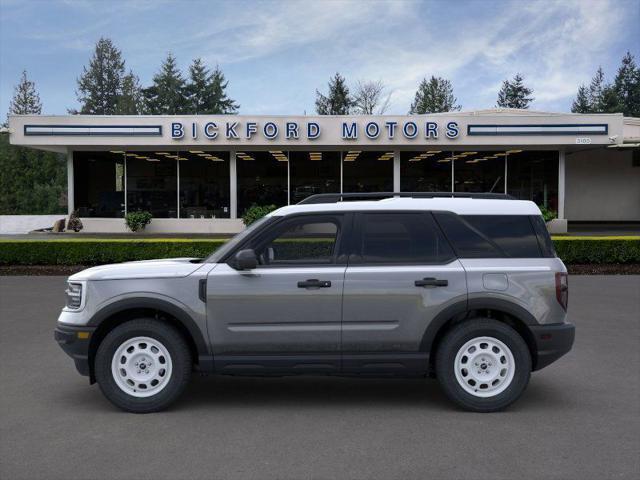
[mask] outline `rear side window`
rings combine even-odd
[[[543,257],[551,258],[556,257],[555,249],[545,223],[542,217],[539,215],[537,216],[531,216],[530,218],[538,239],[538,241]]]
[[[358,218],[360,233],[354,251],[353,262],[367,264],[439,264],[448,262],[455,258],[453,251],[429,213],[419,212],[417,213],[372,213],[360,214]]]
[[[445,233],[454,246],[459,257],[464,258],[539,258],[541,254],[537,236],[529,216],[517,215],[470,215],[462,216],[446,213],[439,213],[437,218]]]

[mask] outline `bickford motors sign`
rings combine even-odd
[[[171,138],[175,140],[205,138],[212,141],[221,138],[229,140],[240,139],[250,140],[259,136],[267,140],[297,140],[303,138],[311,141],[321,138],[323,129],[319,122],[311,121],[286,121],[282,122],[268,121],[263,123],[255,121],[233,121],[219,122],[211,121],[199,122],[177,122],[171,122]],[[449,139],[454,139],[459,136],[460,130],[458,123],[454,121],[449,121],[442,125],[434,121],[419,121],[409,120],[400,122],[390,121],[369,121],[361,123],[354,121],[346,121],[336,122],[330,126],[340,129],[339,136],[342,140],[356,140],[363,136],[371,140],[382,138],[389,140],[393,140],[399,137],[410,140],[420,138],[437,140],[442,135]],[[331,132],[334,137],[336,132]]]

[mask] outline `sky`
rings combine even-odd
[[[140,77],[142,85],[148,85],[168,52],[173,52],[185,74],[192,59],[200,57],[210,66],[220,65],[229,82],[228,95],[240,104],[240,114],[314,114],[315,89],[326,92],[328,79],[339,71],[353,87],[357,81],[382,80],[390,95],[389,114],[406,114],[421,80],[434,74],[451,80],[459,104],[466,110],[494,107],[501,82],[519,72],[534,91],[532,109],[544,111],[568,111],[580,83],[588,83],[600,64],[611,81],[625,52],[630,50],[640,65],[640,0],[520,0],[402,1],[350,0],[283,1],[115,0],[0,0],[0,116],[4,117],[22,70],[26,70],[39,92],[45,114],[62,114],[78,106],[75,91],[77,78],[90,60],[96,41],[102,36],[111,38],[123,54],[127,67]]]

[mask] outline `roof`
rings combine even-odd
[[[448,211],[462,215],[540,215],[540,210],[534,202],[525,200],[460,198],[388,198],[383,200],[371,201],[351,201],[332,203],[306,204],[286,206],[272,212],[270,216],[283,216],[301,213],[339,212],[354,211],[395,211],[418,210],[429,210]]]

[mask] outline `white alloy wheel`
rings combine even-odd
[[[477,397],[486,398],[496,396],[508,388],[514,377],[516,367],[514,357],[510,349],[501,341],[493,337],[484,336],[471,339],[462,346],[456,354],[454,366],[456,380],[465,392]]]
[[[117,386],[126,393],[134,397],[141,398],[153,396],[163,390],[169,382],[172,371],[172,360],[167,348],[158,340],[148,337],[141,337],[129,338],[117,348],[112,358],[111,367],[112,376]]]

